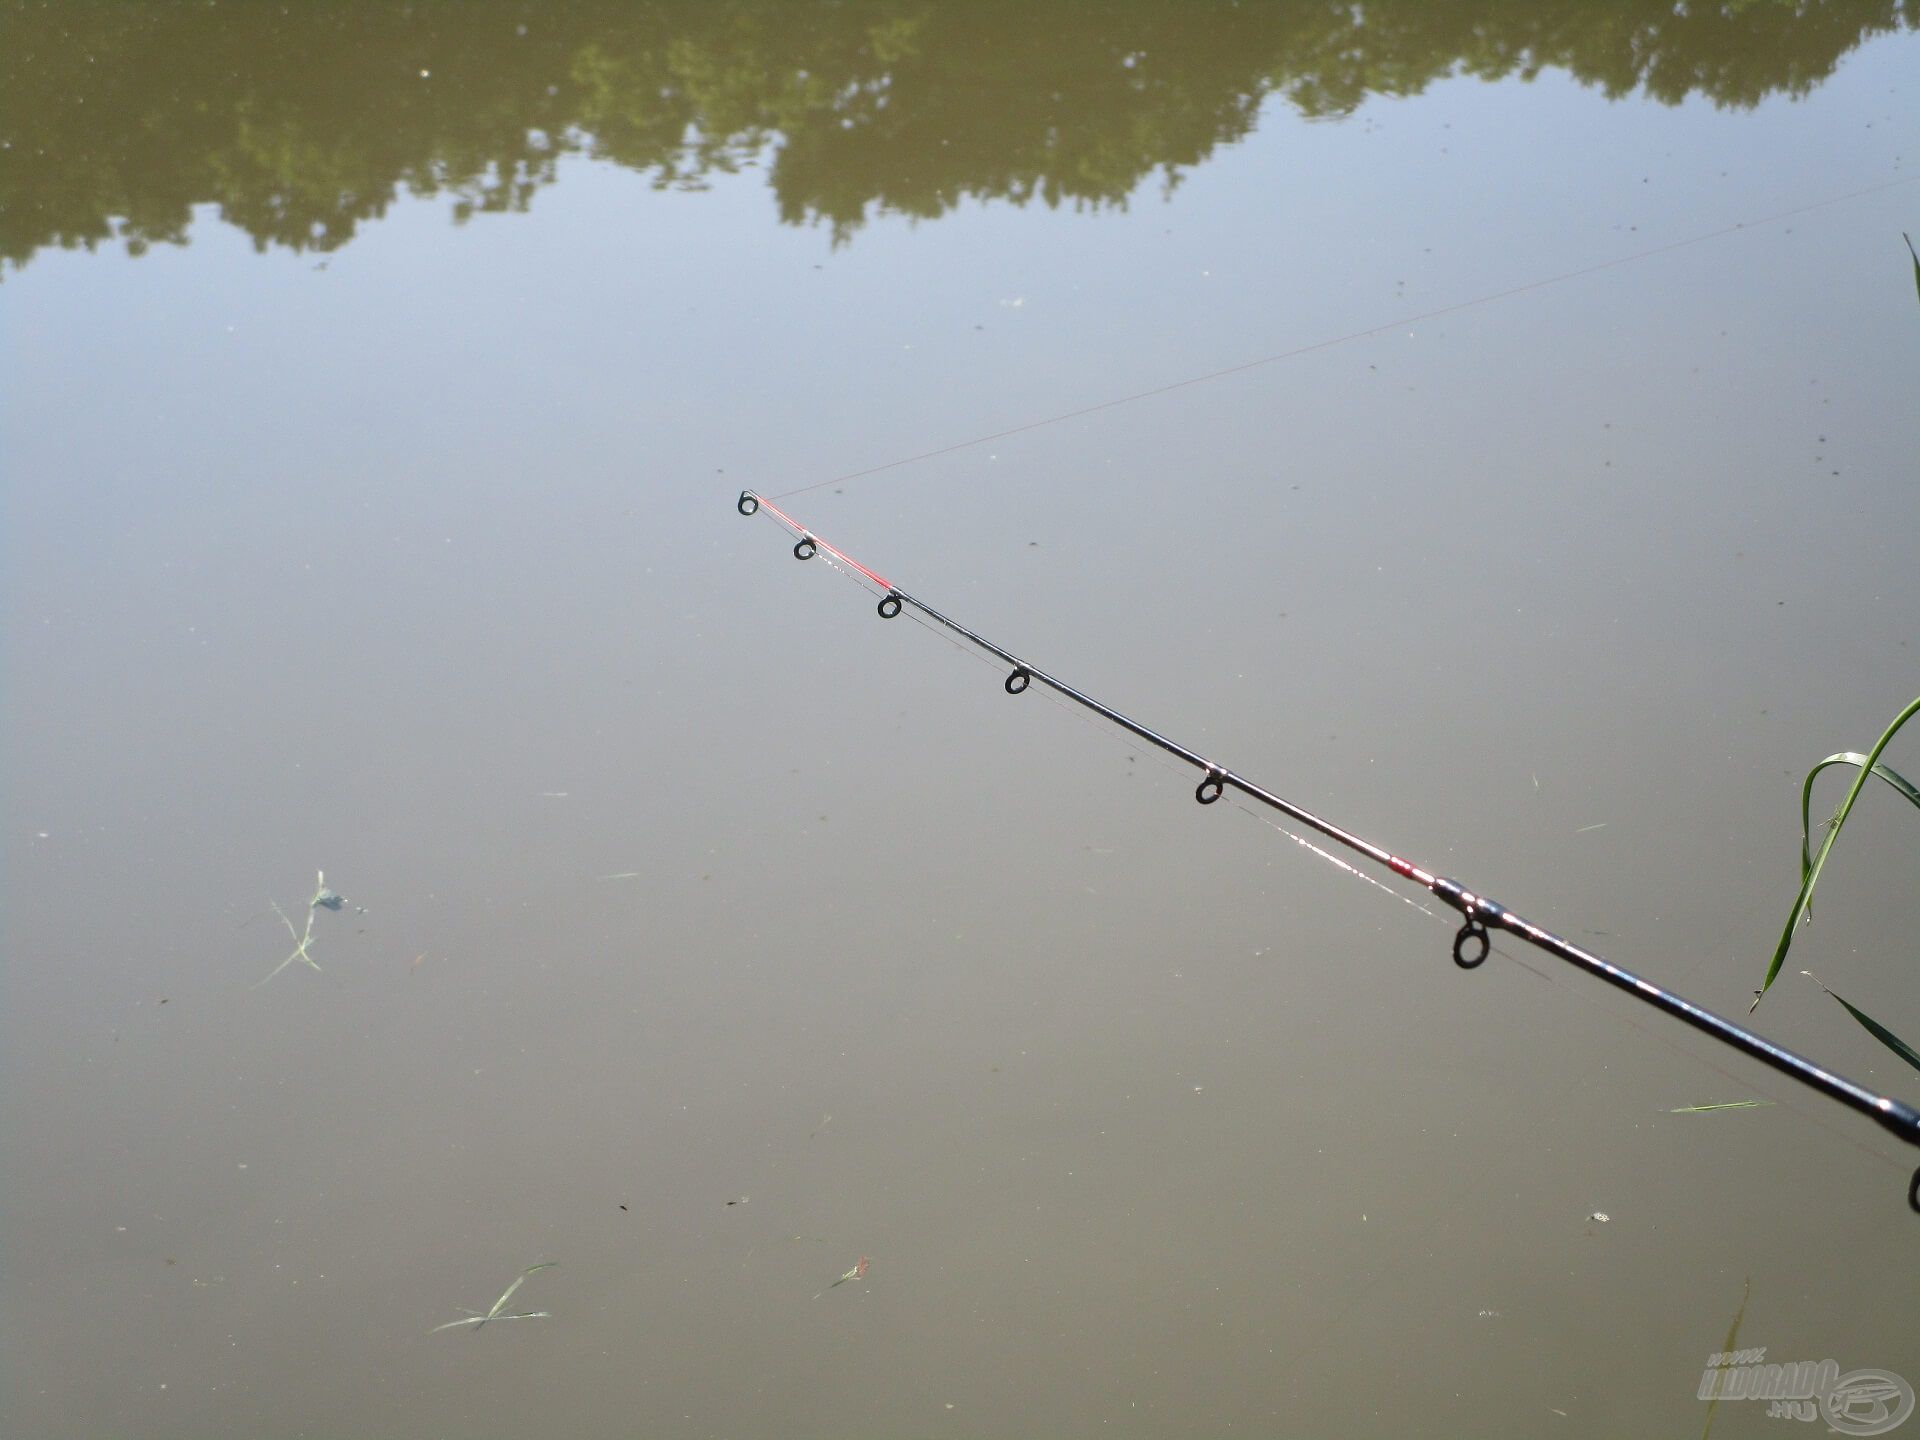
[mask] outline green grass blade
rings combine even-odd
[[[437,1326],[430,1334],[465,1325],[471,1325],[477,1328],[497,1319],[550,1318],[550,1312],[537,1312],[503,1313],[505,1305],[530,1276],[540,1270],[555,1267],[559,1262],[542,1262],[523,1271],[493,1304],[486,1313],[469,1312],[468,1317]]]
[[[523,1285],[528,1277],[544,1268],[552,1268],[559,1262],[544,1262],[524,1270],[512,1283],[494,1304],[487,1318],[495,1318],[515,1292]]]
[[[1920,1071],[1920,1054],[1899,1037],[1821,982],[1809,971],[1802,971],[1853,1016],[1859,1024],[1884,1045],[1916,1069]]]
[[[1920,295],[1920,251],[1916,251],[1910,236],[1903,232],[1903,238],[1906,242],[1914,261],[1916,292]]]
[[[504,1306],[514,1293],[524,1284],[526,1276],[523,1274],[512,1282],[508,1288],[496,1301],[488,1313],[488,1319],[497,1317]]]
[[[1803,806],[1802,880],[1809,873],[1812,863],[1810,851],[1810,814],[1811,794],[1814,780],[1825,768],[1838,764],[1864,768],[1881,779],[1911,803],[1920,809],[1920,789],[1891,767],[1879,763],[1869,764],[1868,757],[1857,752],[1844,752],[1825,758],[1810,770],[1803,784]]]
[[[1777,979],[1793,941],[1795,931],[1807,913],[1815,885],[1844,823],[1867,780],[1878,765],[1880,755],[1901,727],[1920,710],[1920,696],[1901,711],[1862,760],[1852,785],[1827,830],[1819,849],[1805,869],[1799,893],[1786,921],[1761,987],[1756,993],[1751,1011]]]

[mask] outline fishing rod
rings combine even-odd
[[[750,488],[738,495],[737,512],[749,518],[764,509],[796,537],[792,554],[804,562],[823,551],[884,592],[876,609],[882,619],[896,618],[908,607],[1012,667],[1002,684],[1008,695],[1020,695],[1036,682],[1202,772],[1194,797],[1202,805],[1214,804],[1230,789],[1284,815],[1424,889],[1464,917],[1452,945],[1452,959],[1461,970],[1476,970],[1492,952],[1491,930],[1500,930],[1573,965],[1870,1118],[1908,1144],[1920,1146],[1920,1110],[1900,1100],[1877,1093],[1793,1051],[1578,946],[1456,880],[1441,876],[1341,827],[1134,720],[962,625],[830,544]],[[1908,1206],[1920,1214],[1920,1171],[1917,1167],[1907,1189]]]

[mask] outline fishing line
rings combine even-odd
[[[832,485],[838,485],[1027,432],[1228,377],[1283,361],[1458,313],[1470,309],[1765,226],[1915,182],[1920,176],[1906,176],[1694,235],[1340,335],[1147,389],[793,488],[764,498],[778,501]]]
[[[1451,947],[1455,965],[1464,970],[1478,969],[1494,951],[1492,932],[1500,931],[1582,970],[1875,1121],[1904,1142],[1920,1147],[1920,1109],[1873,1091],[1793,1051],[1578,946],[1461,883],[1427,869],[1320,816],[1109,707],[954,620],[829,543],[751,489],[741,491],[735,506],[743,517],[764,510],[794,535],[793,555],[802,561],[824,553],[883,593],[876,610],[883,620],[911,611],[1009,667],[1002,689],[1018,697],[1037,684],[1202,773],[1194,798],[1204,806],[1216,803],[1230,792],[1286,816],[1329,841],[1422,888],[1463,917]],[[1906,1191],[1910,1208],[1920,1214],[1920,1169],[1916,1169]]]

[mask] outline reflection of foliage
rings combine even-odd
[[[1183,4],[901,0],[654,0],[471,0],[279,6],[0,0],[0,258],[20,264],[42,245],[90,246],[117,235],[136,253],[154,242],[184,242],[193,204],[211,203],[262,246],[331,250],[405,190],[452,195],[457,216],[524,208],[569,152],[595,155],[649,174],[659,186],[697,187],[709,176],[767,162],[783,220],[827,223],[843,238],[875,211],[934,218],[969,197],[1119,205],[1156,169],[1170,185],[1218,146],[1246,135],[1269,95],[1317,117],[1348,113],[1371,95],[1409,95],[1450,74],[1502,79],[1558,67],[1615,98],[1639,91],[1668,104],[1698,93],[1722,105],[1751,105],[1771,93],[1804,94],[1869,34],[1920,24],[1920,0],[1495,0]]]

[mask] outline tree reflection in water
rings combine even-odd
[[[0,258],[19,266],[44,246],[185,244],[193,205],[211,204],[262,247],[333,251],[401,194],[452,196],[455,216],[524,209],[569,155],[587,155],[641,171],[660,187],[699,188],[713,175],[766,166],[783,222],[826,225],[845,242],[875,213],[934,219],[967,199],[1119,206],[1155,171],[1168,187],[1220,145],[1246,136],[1273,95],[1313,118],[1347,115],[1372,95],[1408,96],[1447,76],[1529,79],[1551,67],[1616,97],[1749,106],[1772,94],[1805,94],[1867,37],[1920,24],[1920,0],[1731,0],[1682,8],[1666,0],[1376,0],[1372,3],[1037,5],[994,0],[938,7],[923,0],[735,0],[731,3],[369,3],[280,7],[158,3],[68,6],[8,0],[0,58]]]

